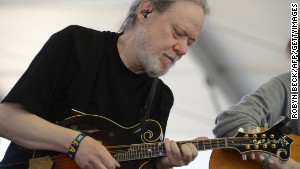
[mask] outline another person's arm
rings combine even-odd
[[[250,130],[257,127],[264,127],[267,123],[269,127],[276,123],[278,117],[283,113],[286,113],[281,111],[286,111],[284,107],[286,103],[287,91],[286,86],[282,86],[282,79],[274,78],[273,79],[261,86],[258,90],[251,94],[247,95],[242,98],[240,102],[232,106],[228,109],[222,112],[218,116],[215,121],[216,125],[213,132],[216,137],[233,136],[236,134],[239,128],[243,128],[245,131]]]

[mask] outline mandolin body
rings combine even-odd
[[[118,160],[116,155],[132,151],[132,147],[131,145],[145,143],[150,143],[159,142],[162,135],[162,129],[159,123],[154,120],[150,119],[146,121],[146,128],[142,129],[143,125],[139,123],[133,126],[127,127],[121,125],[105,117],[94,115],[77,115],[66,119],[60,123],[60,125],[76,130],[80,131],[85,134],[101,142],[107,149],[116,160],[120,162],[121,166],[121,169],[139,169],[146,168],[149,164],[150,158],[141,158],[136,155],[134,160],[128,159],[124,160],[124,158]],[[76,165],[75,161],[66,154],[49,153],[47,161],[51,160],[53,163],[51,169],[81,169]],[[37,157],[31,160],[31,164],[30,169],[38,169],[39,166],[45,166],[44,157],[40,159]],[[38,152],[35,154],[39,154]]]

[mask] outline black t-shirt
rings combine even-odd
[[[16,102],[21,104],[35,114],[54,123],[71,116],[70,111],[73,108],[88,114],[97,114],[108,118],[124,126],[130,126],[138,123],[145,116],[139,111],[144,104],[151,87],[153,79],[145,74],[136,74],[130,71],[123,63],[120,58],[117,47],[117,41],[120,34],[109,32],[102,32],[78,26],[70,26],[54,34],[46,43],[17,83],[2,102]],[[150,112],[150,118],[154,119],[160,123],[164,133],[166,127],[168,116],[174,100],[171,90],[160,80],[159,80]]]

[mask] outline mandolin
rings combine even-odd
[[[214,151],[213,149],[211,156],[210,155],[209,169],[242,169],[240,168],[247,169],[260,169],[263,167],[259,163],[253,160],[248,160],[246,161],[242,159],[240,152],[231,150],[227,151],[223,149],[215,149]],[[300,155],[299,151],[300,147],[300,136],[291,134],[288,136],[294,140],[294,141],[291,146],[291,153],[290,157],[297,161],[298,162],[300,162]]]
[[[167,156],[166,155],[164,144],[160,139],[163,138],[163,134],[161,126],[157,121],[149,119],[146,122],[146,128],[140,123],[127,127],[121,125],[105,117],[91,114],[79,114],[66,119],[59,123],[62,126],[77,130],[97,140],[100,140],[102,143],[116,160],[121,164],[121,169],[143,169],[149,167],[150,163],[150,159]],[[233,148],[239,151],[241,154],[252,151],[261,151],[272,155],[279,158],[284,161],[288,160],[290,156],[290,147],[294,140],[280,131],[286,123],[288,119],[285,119],[277,124],[273,127],[263,132],[254,134],[240,133],[233,137],[217,138],[213,139],[182,141],[177,142],[178,146],[187,143],[191,143],[195,145],[197,149],[201,151],[214,149]],[[30,169],[36,169],[40,168],[47,169],[79,169],[74,160],[66,154],[52,152],[46,153],[37,153],[29,162]]]

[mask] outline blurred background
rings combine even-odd
[[[290,34],[290,7],[292,2],[300,3],[300,0],[208,0],[210,13],[207,17],[203,30],[200,34],[199,41],[193,45],[187,55],[183,57],[169,73],[161,78],[173,90],[175,101],[167,128],[167,137],[176,140],[189,140],[201,136],[214,137],[211,130],[214,126],[214,120],[218,113],[235,103],[244,95],[255,90],[259,86],[274,76],[290,70],[290,63],[285,50]],[[70,25],[80,25],[99,30],[118,31],[126,16],[129,6],[133,0],[0,0],[0,99],[6,95],[29,65],[33,58],[52,34]],[[188,166],[181,168],[190,169],[200,168],[207,169],[211,151],[199,152],[197,159]],[[0,137],[0,161],[10,141]]]

